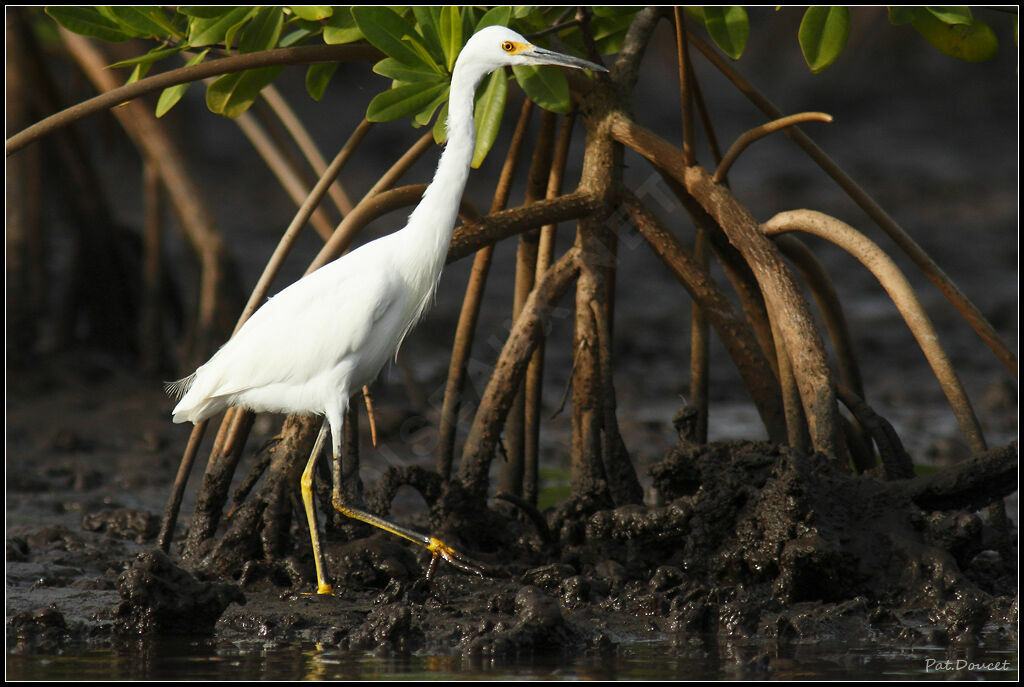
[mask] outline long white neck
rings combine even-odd
[[[473,117],[475,89],[486,72],[476,65],[457,62],[453,73],[448,106],[448,140],[442,153],[433,179],[425,191],[419,204],[410,216],[406,227],[402,230],[401,249],[410,251],[411,258],[406,264],[418,266],[418,274],[410,276],[425,285],[429,292],[433,291],[443,267],[469,172],[475,145],[475,127]]]

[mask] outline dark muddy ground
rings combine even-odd
[[[499,573],[483,580],[441,566],[435,579],[425,581],[426,556],[384,535],[327,544],[329,569],[339,583],[336,597],[315,597],[308,543],[297,533],[293,556],[219,580],[197,580],[151,548],[188,431],[170,423],[160,380],[141,376],[123,359],[98,351],[48,352],[7,376],[6,564],[8,677],[49,679],[458,676],[745,678],[874,676],[1017,677],[1017,493],[1007,498],[1012,530],[993,528],[984,509],[935,509],[878,474],[854,480],[826,462],[762,443],[757,420],[724,353],[714,352],[710,448],[682,442],[672,422],[686,388],[688,308],[678,287],[645,247],[623,241],[616,315],[616,383],[622,432],[647,494],[646,506],[582,514],[566,503],[546,511],[550,537],[495,500],[485,522],[439,521],[412,489],[401,490],[392,513],[401,521],[451,537]],[[1016,72],[1013,60],[970,66],[871,32],[893,32],[882,23],[854,31],[851,56],[816,78],[796,62],[742,60],[739,67],[786,111],[826,109],[837,121],[810,133],[912,233],[1016,348],[1018,300]],[[833,273],[853,331],[873,408],[892,422],[916,464],[947,468],[967,458],[950,411],[904,324],[870,274],[827,246],[810,243]],[[468,263],[447,270],[436,308],[403,348],[416,393],[394,369],[376,384],[383,442],[376,451],[364,443],[362,477],[370,485],[391,464],[431,465],[437,404]],[[213,209],[252,279],[291,212],[269,178],[236,174],[242,144],[217,130],[202,135],[204,156],[194,161]],[[797,206],[823,210],[855,224],[892,249],[835,187],[781,139],[762,141],[744,155],[732,173],[732,186],[760,219]],[[991,447],[1004,446],[1017,438],[1018,386],[995,357],[907,261],[900,259],[975,403]],[[475,354],[485,370],[497,352],[510,294],[509,245],[499,249]],[[565,413],[547,425],[541,441],[549,505],[564,498],[568,423]],[[569,375],[568,318],[556,318],[548,351],[547,404],[553,413]],[[729,139],[760,121],[709,73],[707,89]],[[674,59],[663,29],[651,50],[655,66],[641,79],[638,102],[663,102]],[[639,112],[639,120],[671,137],[678,107],[669,101]],[[258,419],[240,472],[280,427],[280,417]],[[753,31],[748,56],[795,42],[786,32]],[[111,179],[138,177],[132,152],[108,160]],[[649,179],[642,161],[627,157],[635,189]],[[121,207],[126,224],[138,224],[137,198],[129,196]],[[314,132],[329,150],[349,127]],[[199,99],[178,125],[207,121]],[[467,191],[479,208],[488,206],[485,181]],[[429,176],[433,158],[409,173],[416,181]],[[680,210],[661,206],[658,211],[688,227]],[[235,209],[259,202],[260,221]],[[357,192],[375,172],[350,180]],[[395,138],[418,135],[395,125]],[[379,83],[359,85],[369,98]],[[191,512],[194,485],[182,509]]]
[[[385,535],[328,544],[328,570],[341,583],[336,597],[315,596],[308,545],[301,539],[293,559],[246,568],[239,581],[198,581],[165,555],[151,550],[160,507],[175,466],[173,429],[164,424],[157,390],[139,393],[139,380],[94,358],[55,359],[32,390],[17,384],[9,420],[7,559],[8,667],[24,677],[43,674],[31,658],[103,649],[144,662],[133,671],[106,655],[104,663],[125,676],[157,677],[164,633],[194,637],[191,652],[200,658],[308,645],[335,675],[330,656],[367,657],[449,656],[457,665],[439,664],[442,672],[518,670],[581,670],[580,657],[613,674],[626,654],[650,643],[683,663],[674,674],[647,667],[661,677],[690,677],[695,667],[712,676],[778,677],[802,662],[786,653],[796,647],[838,672],[873,662],[894,669],[878,656],[899,646],[911,671],[924,669],[924,656],[1017,665],[1016,537],[1002,542],[983,516],[966,510],[930,511],[881,476],[855,479],[826,462],[760,442],[722,442],[703,449],[682,441],[652,468],[651,485],[665,505],[607,510],[581,517],[564,505],[548,512],[550,540],[497,505],[486,527],[457,527],[465,549],[499,571],[485,580],[441,567],[434,579],[425,580],[426,556]],[[20,400],[30,393],[59,418],[49,436],[29,438],[22,429],[43,407]],[[66,382],[85,369],[77,395],[48,387],[58,377]],[[86,389],[122,402],[86,402]],[[853,648],[862,653],[848,665],[834,662]],[[308,671],[316,662],[307,657],[289,670]],[[408,520],[424,528],[437,526],[415,515]]]

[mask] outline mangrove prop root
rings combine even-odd
[[[238,439],[233,442],[226,442],[211,455],[197,495],[195,508],[189,528],[186,549],[194,548],[213,535],[219,523],[223,506],[227,501],[231,483],[245,444],[244,439]],[[243,426],[237,434],[247,436],[254,419],[254,414],[235,409],[234,420]],[[231,421],[232,417],[228,415],[222,425],[226,425]]]
[[[203,421],[193,427],[181,461],[176,476],[165,510],[156,546],[165,552],[169,552],[185,487],[209,421]]]
[[[543,514],[532,504],[521,497],[507,492],[497,492],[493,498],[503,500],[513,505],[526,515],[534,526],[546,545],[553,547],[557,546],[557,541],[551,531]]]
[[[824,321],[836,359],[840,381],[860,396],[864,397],[862,378],[856,356],[853,351],[852,341],[842,306],[831,279],[825,268],[806,245],[796,237],[787,234],[774,237],[774,241],[781,251],[794,265],[800,273],[811,292]]]
[[[840,412],[840,420],[845,438],[850,451],[852,463],[856,473],[863,473],[871,469],[876,463],[874,450],[869,437],[855,417],[851,419]]]
[[[829,122],[833,120],[832,116],[825,113],[815,112],[805,112],[775,119],[745,132],[737,138],[719,163],[713,176],[713,180],[717,183],[721,183],[726,177],[729,170],[738,157],[747,147],[761,138],[772,133],[797,124],[812,121]]]
[[[840,436],[834,385],[827,366],[823,343],[801,293],[790,270],[773,244],[760,233],[757,221],[724,187],[713,182],[709,174],[701,167],[685,167],[680,150],[619,112],[612,117],[610,132],[615,139],[635,150],[678,181],[716,221],[749,264],[764,295],[770,318],[785,340],[800,392],[814,450],[846,461],[846,447]]]
[[[379,60],[382,52],[368,45],[311,45],[276,49],[236,55],[168,71],[127,84],[50,116],[25,129],[7,140],[5,148],[8,156],[27,145],[55,131],[89,115],[109,109],[147,94],[161,91],[171,86],[200,80],[209,77],[279,64],[309,64],[319,62],[369,62]]]
[[[1014,441],[1009,444],[985,451],[957,464],[926,476],[920,476],[908,481],[895,483],[894,487],[904,491],[908,497],[924,510],[949,510],[965,508],[971,510],[977,510],[1013,493],[1018,487],[1017,475],[1018,465],[1018,442]]]
[[[780,334],[780,325],[777,318],[772,318],[772,329],[776,352],[778,359],[779,380],[782,394],[784,411],[786,419],[787,437],[788,445],[806,454],[810,448],[810,437],[808,436],[807,421],[801,401],[800,389],[787,348],[784,337]]]
[[[274,557],[281,554],[288,538],[286,528],[283,532],[280,523],[290,509],[290,495],[296,489],[303,461],[295,460],[295,456],[309,456],[319,424],[311,417],[288,416],[276,440],[266,444],[263,450],[271,455],[270,464],[254,496],[233,510],[226,532],[216,536],[212,533],[205,539],[193,537],[191,529],[182,553],[183,559],[195,565],[213,564],[213,560],[207,553],[216,547],[227,551],[226,539],[234,541],[233,547],[254,551],[262,549],[264,556]],[[255,507],[260,509],[255,516],[248,510]],[[262,529],[256,526],[255,522],[263,522]],[[255,517],[251,524],[248,517]],[[254,502],[258,506],[248,506]],[[246,525],[239,525],[244,520]]]
[[[886,477],[891,480],[909,478],[914,476],[913,464],[898,435],[890,423],[877,413],[856,393],[841,383],[837,388],[839,398],[855,417],[860,425],[868,430],[878,450],[880,458],[885,470]]]
[[[540,461],[539,436],[541,421],[541,408],[545,352],[545,341],[542,340],[535,351],[528,368],[524,387],[526,395],[525,425],[527,438],[523,482],[523,496],[529,503],[536,504],[539,490],[539,465]],[[545,191],[545,197],[549,199],[557,198],[561,193],[577,112],[575,108],[563,118]],[[541,280],[554,261],[556,237],[556,224],[547,224],[540,229],[535,281]]]
[[[232,501],[236,506],[246,500],[252,490],[270,465],[271,454],[266,450],[270,444],[265,444],[259,452],[257,459],[249,472],[232,492]],[[279,440],[275,438],[270,441],[275,442]]]
[[[714,283],[709,274],[694,261],[656,217],[631,194],[625,193],[624,204],[633,222],[651,247],[684,286],[695,301],[700,303],[705,315],[730,354],[750,394],[771,439],[782,444],[786,439],[786,424],[782,409],[779,386],[770,372],[771,368],[748,323],[735,312],[730,302]]]
[[[597,336],[598,358],[598,366],[601,386],[603,390],[602,407],[603,416],[602,439],[602,456],[604,469],[610,495],[616,505],[643,503],[643,490],[618,429],[613,376],[612,355],[608,319],[595,301],[590,301],[590,310],[594,318]]]
[[[829,240],[853,255],[877,278],[900,312],[928,361],[952,408],[962,432],[972,453],[980,453],[986,449],[982,431],[966,393],[944,349],[937,338],[932,324],[909,283],[895,264],[880,247],[855,229],[837,219],[816,211],[798,210],[778,214],[761,227],[766,235],[773,236],[794,231],[802,231]]]
[[[525,383],[518,391],[506,421],[504,434],[509,457],[504,463],[499,478],[499,489],[522,495],[526,457],[531,439],[527,434],[526,421],[526,402]],[[551,168],[555,130],[555,113],[543,112],[528,174],[524,206],[544,197],[546,180]],[[540,231],[538,227],[520,234],[516,252],[513,303],[513,320],[517,318],[537,278],[537,267],[540,237]],[[532,437],[536,446],[536,434]]]
[[[482,498],[486,492],[488,470],[500,437],[501,426],[528,365],[531,355],[543,333],[543,327],[555,305],[574,280],[579,270],[577,259],[578,251],[574,248],[566,252],[548,271],[529,297],[503,348],[478,408],[464,446],[459,472],[459,479],[468,491]]]
[[[1016,379],[1018,373],[1016,355],[980,311],[897,222],[799,128],[788,128],[785,133],[795,141],[849,196],[870,218],[876,222],[939,289],[962,315],[976,332],[988,345]],[[688,31],[688,38],[708,59],[720,71],[767,116],[775,118],[782,116],[782,112],[750,84],[709,45],[693,33]]]
[[[527,230],[549,224],[578,219],[594,212],[604,205],[603,199],[584,191],[578,191],[553,199],[546,199],[527,205],[492,213],[476,222],[465,223],[455,229],[447,258],[449,263],[467,256],[483,247]]]
[[[674,177],[659,169],[660,176],[691,217],[696,226],[705,228],[708,242],[739,298],[743,312],[746,316],[761,348],[768,361],[774,376],[778,378],[777,355],[763,295],[758,287],[752,271],[739,251],[731,244],[723,231],[706,211],[686,190]]]
[[[435,472],[419,466],[398,466],[392,465],[387,468],[366,496],[368,511],[386,518],[389,514],[392,500],[400,487],[409,486],[415,489],[421,494],[428,505],[433,505],[440,498],[443,484],[441,476]]]

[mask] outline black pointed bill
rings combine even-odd
[[[538,64],[549,64],[562,66],[579,69],[585,69],[600,72],[608,72],[607,68],[590,61],[556,52],[535,46],[531,46],[528,50],[520,53],[523,57],[527,57]]]

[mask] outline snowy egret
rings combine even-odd
[[[233,405],[256,411],[324,415],[325,419],[301,479],[301,491],[309,525],[319,593],[333,593],[325,577],[312,491],[314,467],[329,428],[332,440],[334,480],[332,506],[346,516],[363,521],[426,547],[433,555],[430,572],[440,557],[464,571],[482,574],[481,568],[438,539],[409,530],[343,503],[339,478],[343,419],[352,393],[373,381],[430,304],[444,264],[473,155],[476,137],[473,112],[475,91],[484,76],[507,65],[560,65],[573,68],[608,71],[594,63],[534,46],[521,35],[505,27],[493,26],[479,30],[464,46],[453,69],[449,98],[448,139],[432,180],[404,228],[366,244],[297,281],[266,302],[216,354],[190,376],[167,386],[170,393],[184,394],[173,411],[173,421],[198,423]]]

